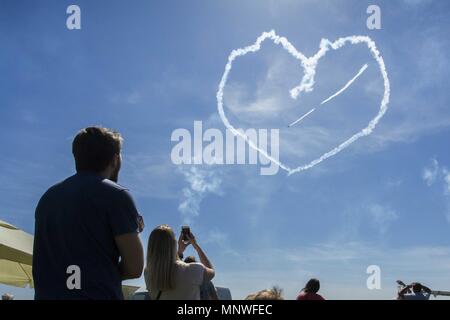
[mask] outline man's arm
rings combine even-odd
[[[424,295],[428,301],[429,298],[430,299],[432,293],[431,289],[423,285],[422,284],[422,289],[425,293],[425,295]]]
[[[138,233],[129,233],[121,235],[115,237],[115,241],[120,254],[121,259],[119,265],[119,269],[121,274],[122,280],[132,279],[139,278],[142,274],[144,263],[144,257],[142,244],[139,237]]]
[[[215,271],[212,265],[204,252],[201,248],[196,242],[194,246],[193,244],[194,249],[196,250],[199,257],[200,261],[204,266],[205,268],[203,281],[205,282],[210,281],[214,278],[215,274]]]
[[[422,286],[422,290],[429,294],[431,294],[431,289],[423,285]]]
[[[195,237],[192,233],[190,233],[189,238],[189,240],[192,245],[197,252],[198,255],[201,263],[202,263],[205,268],[204,274],[204,278],[203,282],[207,282],[212,280],[215,276],[215,272],[214,268],[212,264],[202,249],[198,244]]]

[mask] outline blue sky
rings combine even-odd
[[[448,39],[450,6],[446,1],[418,0],[379,1],[166,1],[158,3],[151,1],[24,1],[3,0],[0,4],[0,146],[0,218],[33,233],[35,204],[48,187],[74,173],[74,166],[70,150],[72,137],[82,127],[99,124],[119,130],[125,139],[120,183],[130,189],[148,226],[142,237],[144,244],[153,227],[166,222],[178,229],[187,217],[217,270],[215,284],[230,287],[235,298],[243,298],[248,294],[276,284],[283,288],[286,298],[292,299],[310,277],[321,278],[323,296],[332,299],[388,299],[395,296],[395,280],[421,281],[436,290],[450,290],[450,155],[448,147],[450,132]],[[389,110],[371,135],[360,139],[344,151],[307,171],[289,176],[283,171],[273,176],[260,176],[258,165],[175,166],[170,159],[172,131],[178,128],[193,130],[193,121],[202,120],[205,126],[226,131],[216,109],[216,90],[231,50],[252,44],[261,33],[274,29],[308,57],[317,51],[322,37],[332,40],[349,35],[368,35],[375,41],[384,59],[391,86]],[[318,67],[315,90],[293,102],[287,92],[301,80],[303,71],[289,55],[269,42],[258,53],[235,62],[225,94],[225,108],[236,126],[261,128],[280,127],[280,159],[291,164],[302,164],[315,158],[367,123],[376,114],[383,89],[381,76],[367,50],[359,47],[328,54]],[[286,130],[284,121],[292,110],[303,112],[347,82],[365,62],[370,66],[356,83],[325,109],[294,130]],[[66,30],[66,7],[73,3],[81,7],[82,30]],[[366,9],[369,4],[377,4],[381,7],[382,30],[368,30]],[[368,290],[366,269],[370,264],[381,267],[381,290]],[[31,297],[31,291],[0,286],[0,292],[12,292],[23,298]],[[258,111],[241,112],[250,105]],[[131,283],[144,284],[142,279]]]

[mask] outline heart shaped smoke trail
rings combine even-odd
[[[239,136],[245,140],[249,146],[280,167],[288,172],[289,175],[312,168],[326,159],[335,155],[346,148],[361,137],[371,134],[374,129],[387,110],[389,101],[390,91],[390,86],[388,77],[383,58],[377,48],[374,41],[367,36],[351,36],[340,38],[333,43],[326,39],[322,39],[318,52],[313,56],[308,58],[301,53],[285,38],[278,36],[273,29],[271,32],[264,32],[259,36],[254,44],[246,47],[234,50],[230,53],[216,96],[219,115],[225,126],[235,135]],[[223,99],[224,91],[233,62],[236,58],[247,54],[256,52],[261,49],[261,43],[267,39],[272,40],[275,44],[280,45],[294,57],[300,61],[305,73],[299,85],[290,90],[291,97],[295,99],[303,92],[308,92],[313,90],[316,67],[320,59],[331,49],[336,50],[347,44],[352,44],[366,43],[373,57],[378,64],[384,83],[384,92],[379,111],[377,115],[371,120],[367,126],[333,149],[325,153],[318,158],[305,165],[299,166],[295,168],[291,168],[270,156],[267,152],[257,146],[242,132],[233,127],[226,116],[223,107]]]

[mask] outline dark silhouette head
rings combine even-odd
[[[420,283],[416,282],[412,284],[412,289],[414,293],[420,293],[422,290],[422,285]]]
[[[311,293],[316,293],[319,291],[320,287],[320,283],[318,279],[311,278],[306,284],[303,290],[304,292]]]
[[[118,132],[106,128],[98,127],[88,127],[79,131],[73,141],[72,148],[72,152],[74,156],[77,172],[84,172],[82,171],[94,172],[99,174],[107,171],[108,178],[117,182],[121,164],[121,149],[123,140],[121,136]]]
[[[196,258],[193,256],[189,256],[185,258],[184,262],[187,263],[194,263],[196,262]]]

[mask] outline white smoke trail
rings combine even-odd
[[[332,95],[326,99],[321,102],[320,105],[322,105],[328,102],[339,95],[347,89],[367,68],[368,66],[369,65],[365,64],[354,77],[345,84],[342,88]],[[288,127],[291,127],[299,122],[315,111],[315,108],[314,108],[308,112],[295,121],[288,125]]]
[[[312,109],[308,112],[293,122],[288,125],[288,127],[292,127],[293,126],[304,119],[305,118],[313,112],[315,111],[315,108]]]
[[[195,166],[191,166],[187,168],[180,167],[180,172],[183,174],[188,186],[182,189],[182,200],[178,208],[178,209],[182,215],[183,220],[183,224],[192,224],[194,218],[200,215],[200,205],[205,196],[209,193],[221,195],[222,193],[221,188],[222,180],[215,171],[203,169],[201,169]]]
[[[342,93],[367,69],[368,65],[366,63],[353,78],[344,85],[346,86],[343,87],[338,91],[334,94],[328,98],[321,102],[321,105],[331,100]]]
[[[326,39],[322,39],[318,52],[313,56],[308,58],[301,53],[284,37],[278,36],[273,29],[271,32],[263,32],[256,40],[254,44],[246,47],[233,50],[230,54],[216,94],[218,112],[224,124],[233,134],[241,136],[251,147],[259,152],[283,169],[287,171],[289,175],[312,168],[326,159],[335,155],[363,136],[370,135],[387,110],[389,101],[390,91],[390,85],[383,58],[377,48],[374,41],[367,36],[351,36],[340,38],[333,43]],[[331,49],[336,50],[347,44],[356,44],[365,43],[369,49],[373,57],[378,64],[384,81],[384,93],[378,114],[372,119],[366,127],[333,149],[307,164],[294,168],[290,168],[267,154],[264,150],[260,149],[242,132],[236,130],[230,123],[224,112],[223,105],[223,93],[233,62],[236,58],[247,54],[256,52],[261,49],[261,43],[267,39],[272,40],[275,44],[279,44],[293,56],[300,61],[304,69],[305,73],[300,84],[296,87],[290,90],[291,97],[296,99],[301,92],[308,92],[313,90],[314,80],[317,64],[322,57]]]

